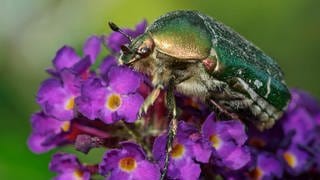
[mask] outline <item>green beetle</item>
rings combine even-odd
[[[122,46],[122,54],[119,60],[121,64],[125,64],[132,67],[138,71],[145,73],[151,76],[154,89],[146,99],[139,113],[139,116],[146,112],[148,108],[157,98],[161,89],[167,90],[167,105],[171,119],[166,148],[165,164],[162,172],[161,179],[164,179],[166,175],[172,143],[177,130],[176,109],[174,94],[174,89],[184,95],[197,97],[208,104],[212,106],[214,110],[226,115],[233,119],[239,119],[245,122],[252,122],[258,129],[263,130],[272,127],[277,119],[281,117],[288,104],[290,97],[290,93],[284,81],[282,71],[273,59],[267,55],[258,48],[228,27],[199,12],[191,11],[176,11],[165,14],[148,27],[145,33],[136,38],[127,46]],[[132,39],[114,24],[110,23],[110,27],[115,31],[122,33],[131,40]]]
[[[123,53],[120,58],[120,62],[131,66],[137,70],[143,72],[152,76],[152,82],[154,86],[160,88],[167,87],[172,79],[172,84],[178,92],[190,96],[195,96],[209,104],[213,105],[214,109],[231,116],[230,117],[252,122],[261,130],[272,127],[276,120],[281,117],[290,99],[290,93],[284,81],[282,72],[277,63],[258,48],[228,27],[221,23],[214,20],[210,17],[195,11],[175,11],[164,15],[158,19],[148,27],[145,33],[133,40],[128,47],[124,46],[122,48]],[[147,106],[152,104],[159,92],[155,91],[144,105],[141,112],[147,111]]]

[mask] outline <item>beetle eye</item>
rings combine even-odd
[[[150,53],[151,52],[150,48],[146,47],[143,47],[137,50],[139,51],[137,53],[143,57],[147,57]]]

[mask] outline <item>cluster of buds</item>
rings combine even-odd
[[[121,45],[128,43],[128,39],[118,32],[114,32],[107,37],[103,36],[92,36],[88,38],[83,47],[83,55],[79,56],[72,47],[65,46],[58,50],[53,60],[53,67],[47,70],[50,77],[41,84],[36,99],[41,108],[39,112],[34,113],[31,118],[32,132],[28,140],[28,147],[35,153],[43,153],[62,146],[72,146],[77,150],[86,154],[93,148],[105,148],[106,152],[99,162],[92,164],[87,164],[78,159],[75,155],[61,152],[54,154],[48,168],[58,174],[54,179],[90,179],[94,176],[102,176],[108,179],[159,179],[164,168],[167,139],[168,120],[164,97],[162,93],[145,116],[138,120],[137,116],[143,101],[153,88],[148,77],[124,66],[119,66],[117,62]],[[215,114],[205,105],[195,99],[176,94],[179,121],[176,135],[173,142],[166,178],[171,179],[208,179],[220,177],[234,179],[262,179],[303,177],[308,175],[319,176],[320,168],[320,106],[311,96],[304,92],[297,90],[291,90],[292,98],[286,113],[272,129],[263,132],[257,131],[254,127],[246,126],[239,120],[218,121]],[[144,21],[137,25],[135,30],[126,29],[122,30],[132,37],[137,37],[145,31],[147,23]],[[101,55],[101,49],[105,45],[110,51],[110,55]],[[91,68],[100,57],[104,57],[99,67],[95,69]]]

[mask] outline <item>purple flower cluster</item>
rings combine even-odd
[[[271,178],[284,178],[291,179],[292,177],[315,176],[315,175],[319,176],[319,161],[316,159],[319,153],[320,144],[318,143],[320,135],[318,119],[320,112],[320,105],[314,98],[305,92],[293,88],[291,91],[292,98],[287,110],[284,115],[273,128],[265,132],[256,132],[253,128],[249,128],[249,138],[248,143],[255,157],[255,162],[252,162],[251,173],[250,175],[256,179]]]
[[[161,94],[145,116],[137,121],[137,114],[145,98],[152,89],[147,77],[124,66],[119,66],[116,59],[120,52],[120,46],[129,42],[121,33],[113,32],[109,37],[90,36],[83,46],[83,55],[79,56],[72,47],[65,46],[58,50],[56,55],[53,59],[53,68],[46,70],[51,76],[40,85],[36,100],[42,109],[31,116],[32,132],[28,140],[28,147],[35,153],[43,153],[52,149],[72,144],[76,150],[87,153],[93,148],[106,148],[105,154],[100,161],[89,165],[81,161],[74,154],[55,153],[49,166],[50,170],[57,173],[56,180],[70,179],[89,179],[93,176],[101,176],[107,179],[159,179],[165,162],[168,122],[163,93]],[[317,101],[307,93],[297,90],[291,90],[292,100],[285,114],[272,129],[261,132],[250,126],[246,126],[239,120],[218,121],[215,114],[209,111],[206,106],[189,97],[177,95],[177,103],[180,113],[177,134],[173,142],[169,160],[167,179],[209,179],[217,178],[232,179],[269,179],[280,178],[289,179],[310,176],[320,176],[320,107]],[[143,33],[147,25],[144,21],[136,26],[135,30],[123,29],[129,36],[136,37]],[[99,61],[99,57],[104,57],[100,53],[102,45],[107,46],[111,53],[105,56],[97,70],[93,70],[92,65]]]

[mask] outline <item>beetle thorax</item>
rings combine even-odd
[[[168,85],[169,81],[174,75],[172,66],[170,64],[171,59],[165,58],[159,58],[159,53],[156,49],[149,57],[141,59],[132,64],[132,66],[136,71],[141,72],[151,77],[152,83],[155,86],[160,86],[165,87]]]

